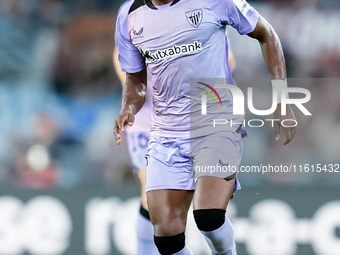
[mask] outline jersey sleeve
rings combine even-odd
[[[255,28],[259,18],[258,12],[248,3],[244,0],[208,0],[210,6],[215,14],[222,24],[229,25],[233,27],[237,30],[239,34],[243,35],[252,32]]]
[[[118,58],[120,62],[122,71],[130,73],[135,73],[140,71],[144,69],[145,65],[145,61],[137,48],[132,43],[130,40],[128,25],[128,12],[131,5],[127,4],[122,7],[119,13],[116,24],[115,42],[118,49]]]

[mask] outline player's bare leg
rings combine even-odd
[[[145,188],[146,174],[146,169],[143,169],[138,171],[138,176],[141,186],[141,202],[142,206],[146,209],[148,209],[147,200],[146,192]]]
[[[225,179],[213,177],[208,177],[201,177],[197,180],[194,198],[194,216],[197,226],[205,237],[213,254],[220,254],[235,255],[236,251],[234,239],[234,232],[231,224],[225,214],[228,203],[232,195],[235,183],[235,179],[227,181]]]
[[[173,254],[180,255],[191,255],[192,253],[185,245],[185,238],[184,234],[187,220],[187,213],[191,203],[193,195],[193,191],[179,190],[154,190],[147,192],[147,197],[151,219],[154,226],[155,239],[155,243],[160,253],[167,255]]]
[[[155,255],[159,254],[157,248],[154,243],[154,231],[153,226],[151,222],[147,204],[147,200],[145,188],[145,169],[143,169],[138,171],[138,176],[141,186],[141,205],[137,220],[137,246],[138,244],[137,253],[139,255]]]

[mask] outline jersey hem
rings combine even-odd
[[[122,71],[128,73],[136,73],[142,71],[144,69],[144,65],[143,67],[133,68],[123,68],[122,66]]]

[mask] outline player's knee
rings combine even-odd
[[[162,236],[172,236],[185,231],[186,224],[185,224],[184,220],[180,218],[175,218],[177,219],[167,219],[166,221],[162,220],[162,221],[155,224],[154,222],[154,227],[155,235]]]
[[[155,244],[158,249],[159,253],[162,255],[168,255],[172,254],[177,253],[182,250],[185,246],[185,236],[184,231],[183,233],[173,236],[162,237],[158,236],[154,236],[154,240]]]
[[[151,215],[152,222],[154,226],[155,234],[157,236],[173,236],[179,233],[185,232],[187,214],[183,211],[177,210],[179,211],[169,210],[162,210],[161,212],[157,213],[152,212]]]
[[[221,209],[202,209],[198,210],[194,210],[194,218],[197,226],[199,230],[204,231],[211,231],[215,230],[219,228],[224,224],[225,220],[225,215],[226,211]]]

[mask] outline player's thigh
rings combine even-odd
[[[215,177],[205,176],[199,178],[196,183],[196,188],[194,198],[194,210],[201,209],[226,209],[229,201],[234,191],[235,183],[235,179],[227,181],[224,179]]]
[[[186,222],[187,218],[187,213],[191,203],[194,191],[188,190],[176,190],[164,189],[162,190],[152,190],[147,192],[147,198],[150,216],[153,224],[155,228],[155,235],[160,236],[171,236],[179,234],[185,231]]]
[[[146,186],[148,206],[151,219],[155,227],[155,234],[159,236],[172,236],[184,232],[185,228],[188,209],[192,200],[193,193],[195,182],[191,176],[190,161],[190,139],[182,139],[162,137],[151,137],[149,143],[147,155]]]
[[[242,139],[241,134],[236,132],[227,131],[225,132],[215,133],[201,138],[193,139],[191,145],[193,153],[193,166],[196,179],[196,190],[194,198],[194,209],[210,209],[215,208],[222,209],[226,209],[228,203],[234,191],[240,188],[235,179],[242,155]]]

